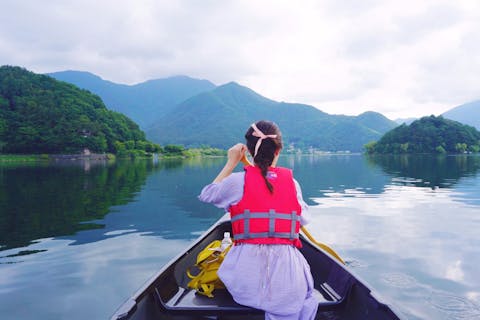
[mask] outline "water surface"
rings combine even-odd
[[[4,319],[105,319],[163,265],[196,238],[224,213],[220,209],[199,202],[196,197],[203,186],[213,179],[224,163],[224,158],[207,159],[105,163],[75,163],[44,165],[0,165],[0,313]],[[370,285],[377,295],[389,303],[406,319],[480,319],[480,276],[476,270],[480,262],[480,175],[480,156],[433,157],[423,156],[373,157],[351,156],[284,156],[279,164],[293,168],[311,210],[312,221],[308,228],[317,239],[333,247],[347,262],[351,270]]]

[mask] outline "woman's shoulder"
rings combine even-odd
[[[204,187],[201,192],[198,199],[204,202],[211,203],[218,207],[226,209],[232,204],[238,202],[241,198],[243,194],[243,189],[245,172],[236,172],[231,174],[220,182],[212,183]]]
[[[228,177],[224,179],[224,181],[228,179],[230,183],[240,181],[243,183],[245,175],[245,171],[242,171],[238,172],[234,172],[228,176]]]

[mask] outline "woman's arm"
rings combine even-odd
[[[297,194],[297,199],[302,209],[302,213],[300,217],[300,223],[302,226],[307,224],[310,222],[311,216],[309,211],[309,207],[305,202],[303,199],[302,191],[299,183],[294,179],[294,182]]]
[[[204,187],[198,197],[200,201],[213,204],[217,207],[225,209],[227,211],[230,206],[239,202],[243,195],[244,180],[245,172],[235,172],[230,175],[218,183],[212,183]]]
[[[213,181],[213,183],[217,183],[221,181],[230,175],[243,157],[244,157],[247,148],[244,144],[238,143],[229,149],[227,154],[228,158],[228,159],[224,167]]]
[[[204,202],[211,203],[218,207],[228,210],[229,206],[239,201],[243,194],[244,172],[232,174],[233,171],[238,164],[244,157],[247,149],[245,145],[238,143],[229,149],[227,155],[228,155],[228,159],[225,165],[211,184],[208,185],[203,188],[199,196],[199,200]]]

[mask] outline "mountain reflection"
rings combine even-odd
[[[0,166],[0,250],[26,246],[36,239],[74,234],[81,230],[104,228],[101,223],[91,222],[103,218],[109,211],[111,206],[125,204],[132,200],[141,189],[149,172],[153,170],[155,166],[150,162],[139,161],[135,162],[109,164],[104,162],[92,163],[77,163],[34,166]]]
[[[158,161],[133,161],[110,163],[66,163],[50,165],[0,165],[0,251],[27,246],[39,239],[54,237],[72,240],[71,245],[94,242],[131,233],[156,236],[168,239],[194,239],[223,214],[223,210],[201,202],[197,198],[202,188],[213,180],[225,163],[225,158],[196,158],[192,159],[162,159]],[[287,155],[280,158],[279,164],[293,169],[295,177],[301,185],[304,199],[309,205],[318,205],[321,197],[362,197],[383,194],[389,185],[404,185],[436,189],[456,185],[456,200],[475,205],[479,204],[477,179],[467,179],[476,176],[480,167],[480,156],[389,156],[365,157],[360,155],[304,156]],[[36,253],[33,251],[24,250],[16,254],[22,255]],[[235,171],[241,171],[242,167],[238,166]]]
[[[379,168],[370,165],[362,155],[306,155],[292,156],[280,157],[279,164],[293,169],[294,175],[301,186],[304,200],[310,205],[317,205],[318,201],[311,200],[327,196],[333,193],[344,193],[350,190],[357,190],[366,194],[378,194],[382,193],[385,185],[389,183],[389,177],[384,174]]]
[[[400,184],[422,187],[441,188],[450,187],[458,183],[461,178],[476,176],[480,166],[480,157],[473,155],[440,156],[434,155],[380,155],[376,156],[367,156],[366,158],[369,163],[380,168],[389,175],[394,177],[393,182]]]

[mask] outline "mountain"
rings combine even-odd
[[[480,130],[480,100],[471,102],[453,108],[446,112],[442,114],[443,117],[463,123],[477,128],[477,130]]]
[[[404,124],[388,132],[376,143],[369,143],[366,147],[368,153],[463,153],[467,151],[476,152],[480,152],[480,132],[472,127],[453,120],[443,118],[442,116],[437,117],[431,116],[422,118],[413,122],[409,125]]]
[[[2,66],[0,70],[0,152],[13,153],[77,153],[87,148],[95,152],[110,152],[115,153],[120,146],[128,145],[128,149],[135,149],[139,145],[150,148],[152,145],[145,140],[145,133],[139,129],[138,125],[122,114],[107,109],[101,99],[97,96],[70,84],[56,80],[48,76],[36,74],[20,67]]]
[[[58,80],[64,81],[90,91],[100,96],[109,109],[125,114],[141,126],[143,129],[151,125],[154,120],[169,112],[175,105],[189,98],[202,92],[211,90],[216,87],[211,81],[195,79],[185,76],[178,76],[162,79],[151,80],[134,85],[119,84],[105,80],[96,75],[88,72],[74,71],[63,71],[61,72],[49,73],[48,75]]]
[[[379,139],[383,133],[395,127],[396,123],[375,112],[368,112],[357,116],[331,115],[323,112],[312,106],[300,104],[277,102],[264,97],[244,86],[233,82],[217,87],[213,90],[196,95],[179,104],[173,109],[158,120],[155,125],[146,130],[147,137],[153,141],[163,144],[175,143],[190,146],[208,145],[213,147],[226,148],[237,142],[243,142],[243,136],[249,125],[255,121],[265,119],[277,122],[282,132],[286,146],[291,145],[300,148],[312,147],[323,150],[336,151],[346,150],[353,151],[361,151],[364,144],[373,140]]]
[[[356,119],[358,123],[371,130],[375,130],[375,132],[381,135],[386,132],[390,130],[398,124],[394,121],[390,120],[379,113],[371,111],[367,111],[357,116]]]
[[[397,125],[378,113],[368,112],[356,117],[339,115],[329,115],[309,105],[277,102],[264,97],[250,89],[233,82],[217,87],[211,82],[182,76],[148,81],[133,86],[113,83],[88,72],[65,71],[48,74],[57,79],[77,85],[99,95],[110,109],[126,114],[139,124],[146,131],[149,138],[161,144],[181,144],[188,146],[208,145],[216,147],[226,148],[243,136],[244,132],[251,122],[261,119],[269,119],[278,123],[284,133],[286,142],[300,148],[313,147],[324,150],[341,150],[360,151],[365,143],[379,139],[383,133]]]
[[[418,119],[416,118],[410,117],[412,118],[398,118],[394,120],[394,121],[400,125],[404,123],[408,125],[412,123],[414,121]]]

